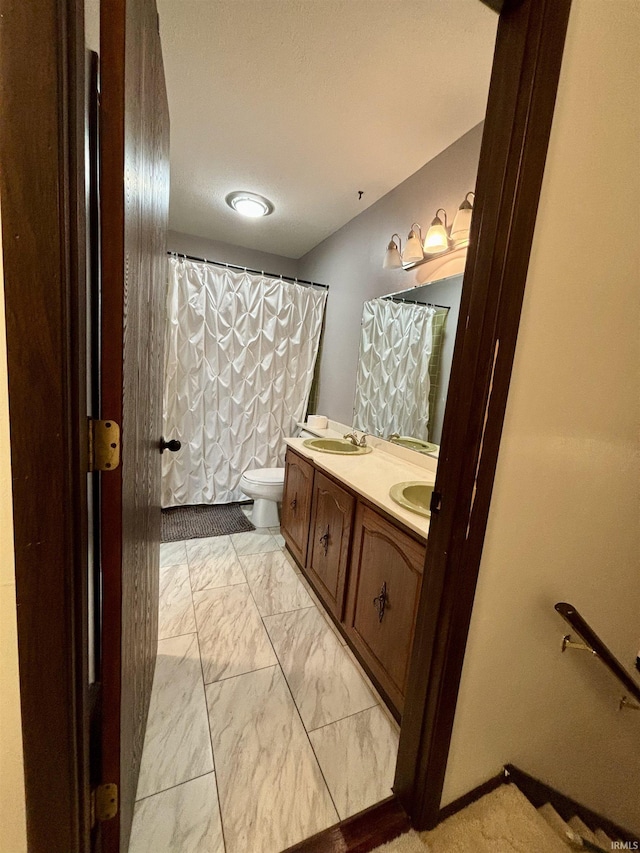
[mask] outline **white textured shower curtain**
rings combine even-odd
[[[363,309],[354,409],[354,428],[374,435],[385,436],[395,433],[428,439],[429,407],[429,362],[433,347],[433,320],[436,310],[433,306],[395,302],[391,299],[379,298],[365,302]]]
[[[178,438],[183,446],[178,453],[163,453],[162,506],[226,503],[244,498],[238,484],[243,472],[249,468],[282,466],[285,448],[283,438],[293,434],[306,409],[314,371],[327,291],[211,265],[171,257],[169,262],[164,403],[164,438]]]

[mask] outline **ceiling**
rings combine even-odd
[[[300,257],[417,170],[483,119],[498,16],[477,0],[176,0],[158,0],[171,123],[171,184],[170,229],[295,258]],[[223,199],[232,190],[251,190],[272,200],[276,211],[261,220],[244,219],[227,207]]]

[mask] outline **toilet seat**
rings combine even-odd
[[[284,479],[285,471],[284,467],[272,468],[250,469],[243,473],[243,477],[250,483],[254,483],[260,485],[284,485]]]

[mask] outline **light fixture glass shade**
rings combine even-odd
[[[412,227],[411,231],[409,233],[402,256],[402,260],[403,264],[408,264],[422,261],[424,257],[421,240]]]
[[[269,215],[274,209],[274,205],[266,198],[255,193],[243,191],[236,191],[226,196],[225,200],[228,206],[241,215],[251,218],[257,218]]]
[[[439,211],[437,211],[425,238],[424,245],[424,252],[428,254],[437,254],[447,250],[449,247],[449,241],[446,229],[446,212],[443,210],[445,222],[438,216]]]
[[[473,209],[471,202],[469,200],[469,196],[474,194],[471,192],[466,195],[457,212],[453,222],[450,236],[455,247],[463,247],[469,244],[470,227]]]
[[[402,268],[403,262],[398,246],[393,239],[389,243],[384,257],[383,264],[383,269],[397,269]]]

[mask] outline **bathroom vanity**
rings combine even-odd
[[[377,449],[368,455],[352,458],[313,451],[305,447],[302,439],[288,439],[281,527],[288,549],[353,650],[380,690],[397,719],[402,715],[430,520],[396,505],[389,497],[389,488],[400,480],[435,480],[435,473]]]

